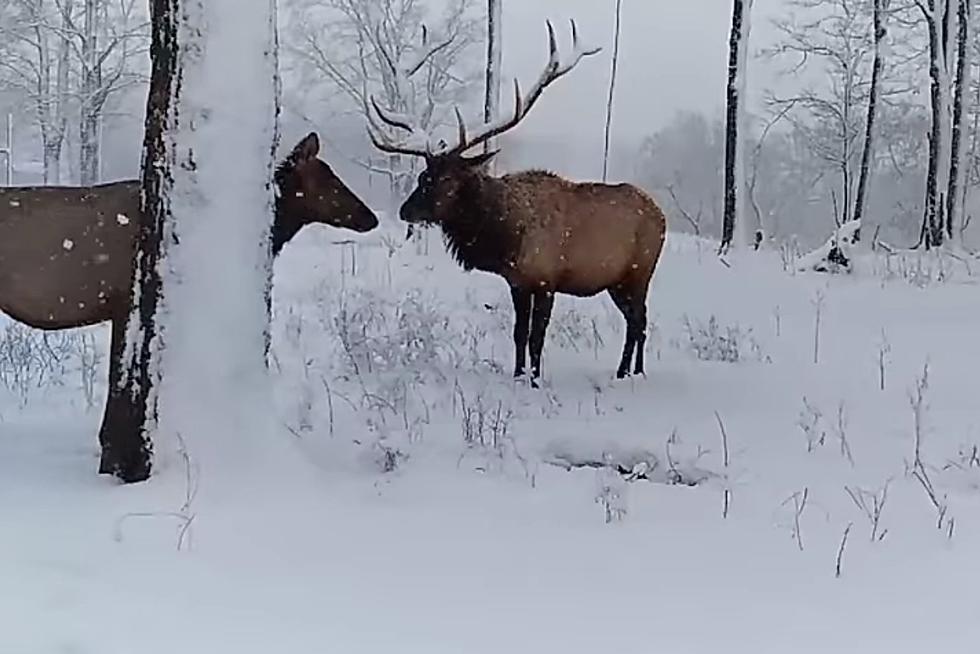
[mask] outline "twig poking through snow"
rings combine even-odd
[[[802,492],[796,492],[783,502],[784,506],[792,501],[794,508],[794,519],[793,534],[800,552],[804,551],[804,547],[801,530],[801,519],[807,505],[809,490],[807,486]]]
[[[824,305],[825,296],[823,292],[818,289],[812,302],[815,308],[814,345],[813,354],[813,362],[815,365],[819,363],[820,341],[820,333],[822,313]]]
[[[819,427],[822,419],[822,412],[817,408],[811,405],[805,395],[803,398],[803,409],[800,413],[797,421],[797,425],[804,434],[807,444],[807,452],[811,453],[819,446],[824,445],[826,437],[826,432]]]
[[[954,520],[951,516],[947,522],[948,506],[945,495],[940,499],[930,478],[922,458],[922,438],[925,430],[924,425],[925,414],[928,408],[926,398],[929,385],[929,366],[927,362],[923,368],[922,375],[916,379],[913,390],[910,394],[910,402],[913,412],[914,460],[912,464],[910,474],[918,481],[937,512],[937,529],[942,530],[945,522],[948,538],[952,538],[954,526]]]
[[[723,421],[718,411],[715,411],[714,414],[718,423],[722,441],[722,449],[724,473],[723,477],[725,486],[723,500],[723,519],[727,519],[730,507],[732,496],[730,488],[729,470],[730,464],[730,460],[727,431]]]
[[[842,573],[842,560],[847,541],[850,531],[854,524],[849,522],[844,531],[837,554],[836,561],[835,578],[840,578]]]
[[[855,464],[847,437],[846,430],[847,425],[846,406],[842,400],[838,407],[837,422],[834,430],[836,431],[840,445],[840,451],[842,456],[846,458],[853,468]]]
[[[872,543],[883,540],[887,534],[887,530],[880,530],[881,515],[888,499],[888,488],[892,479],[888,479],[881,488],[873,492],[858,488],[852,488],[845,486],[845,490],[855,505],[866,517],[871,527],[870,539]]]
[[[878,360],[879,376],[879,387],[882,392],[886,387],[886,367],[889,360],[889,355],[891,351],[891,346],[887,339],[887,335],[883,327],[881,334],[881,340],[879,343]]]

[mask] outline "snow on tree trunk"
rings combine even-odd
[[[944,238],[943,199],[947,190],[949,167],[948,151],[949,119],[947,98],[949,94],[945,36],[944,27],[946,23],[945,0],[929,0],[928,6],[922,6],[928,32],[931,118],[923,225],[923,242],[927,248],[942,246]]]
[[[733,11],[729,45],[729,57],[727,91],[723,231],[720,252],[727,252],[730,248],[747,244],[756,230],[748,222],[748,207],[744,147],[746,118],[745,107],[746,72],[753,0],[733,0]]]
[[[952,242],[958,245],[961,237],[962,212],[965,196],[966,164],[965,151],[966,147],[967,119],[969,115],[971,56],[973,51],[972,0],[957,0],[957,46],[956,73],[954,92],[949,181],[946,211],[946,237]]]
[[[860,165],[858,187],[854,203],[853,218],[860,228],[867,203],[868,187],[870,182],[872,161],[874,152],[878,106],[878,99],[881,89],[886,50],[887,27],[886,6],[889,0],[874,0],[873,9],[874,53],[871,82],[869,93],[864,141]]]
[[[232,459],[266,460],[255,449],[275,434],[265,355],[268,342],[274,152],[278,142],[279,85],[276,31],[276,0],[243,3],[239,0],[152,0],[153,66],[143,164],[144,209],[148,218],[141,231],[134,303],[122,347],[122,366],[110,397],[116,411],[107,414],[108,459],[102,469],[130,482],[148,476],[151,444],[183,442],[190,457],[212,477],[239,466]],[[122,443],[122,454],[113,454],[116,442]]]
[[[622,8],[622,0],[616,0],[615,12],[614,45],[612,56],[610,79],[608,92],[604,133],[603,168],[602,179],[604,183],[608,180],[608,169],[609,163],[612,120],[619,58],[621,30]]]
[[[502,0],[488,0],[488,12],[487,51],[484,114],[484,119],[488,124],[497,120],[499,113],[502,65]],[[491,139],[484,144],[484,152],[489,152],[494,145]]]

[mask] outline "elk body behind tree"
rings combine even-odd
[[[129,180],[89,187],[48,187],[0,188],[0,310],[15,319],[35,328],[50,330],[88,326],[128,313],[133,259],[140,222],[140,181]],[[325,163],[317,159],[320,139],[313,133],[305,138],[281,165],[276,180],[279,190],[271,243],[275,254],[307,224],[326,224],[365,232],[378,225],[377,217],[336,176]]]
[[[83,327],[111,320],[110,385],[115,379],[124,342],[124,328],[132,296],[132,276],[141,220],[140,181],[125,181],[91,187],[52,187],[0,188],[0,311],[34,328],[49,330]],[[317,157],[320,142],[316,134],[309,134],[278,168],[275,181],[278,189],[272,233],[272,248],[274,255],[307,224],[325,224],[365,233],[378,225],[376,215]],[[118,472],[107,458],[104,438],[102,472]]]
[[[375,145],[384,151],[425,157],[426,168],[419,177],[417,187],[401,208],[401,218],[410,224],[434,224],[442,227],[450,252],[466,270],[476,269],[502,276],[510,286],[515,312],[515,376],[524,375],[529,349],[532,382],[541,376],[541,354],[556,292],[587,298],[606,290],[625,318],[627,330],[617,377],[643,373],[648,289],[665,241],[666,225],[663,213],[649,196],[629,184],[573,183],[547,171],[527,171],[494,178],[484,168],[496,152],[465,158],[464,152],[518,125],[547,86],[571,70],[581,58],[598,51],[580,48],[574,22],[572,26],[575,53],[569,65],[560,65],[554,33],[549,23],[550,59],[545,71],[525,98],[515,83],[515,108],[513,117],[499,125],[487,124],[471,138],[458,111],[458,143],[434,152],[426,142],[420,148],[418,134],[405,144],[381,136],[377,123],[370,128]],[[413,132],[410,122],[375,106],[379,118],[390,126]]]

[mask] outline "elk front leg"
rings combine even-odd
[[[645,374],[644,368],[645,348],[647,333],[647,308],[645,302],[640,301],[635,304],[632,311],[632,325],[628,328],[633,330],[635,349],[635,361],[634,374],[639,375]]]
[[[530,329],[532,294],[528,291],[512,286],[511,291],[515,315],[515,322],[513,336],[515,348],[515,358],[514,377],[520,377],[525,374],[526,366],[526,359]]]
[[[535,381],[541,377],[541,363],[543,346],[554,303],[554,294],[549,292],[534,293],[531,322],[530,347],[532,386],[537,386]]]

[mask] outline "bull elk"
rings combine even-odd
[[[519,125],[548,86],[572,70],[582,58],[599,52],[581,47],[575,24],[572,20],[573,56],[567,64],[561,64],[552,24],[547,23],[550,55],[544,71],[525,97],[515,79],[513,115],[506,120],[484,125],[471,135],[458,109],[455,113],[459,132],[455,143],[432,148],[429,137],[413,127],[411,119],[384,109],[371,99],[376,117],[370,115],[368,130],[375,147],[387,153],[424,157],[426,168],[419,176],[417,186],[399,210],[405,223],[440,225],[449,251],[465,270],[479,270],[502,276],[510,287],[514,308],[515,376],[524,376],[529,349],[532,386],[541,375],[541,355],[556,292],[587,298],[606,290],[626,321],[626,335],[617,378],[643,373],[647,320],[646,297],[664,244],[666,229],[664,214],[649,196],[630,184],[573,183],[547,171],[526,171],[495,178],[484,167],[498,152],[464,156],[466,152]],[[407,138],[395,141],[384,126],[408,132]]]
[[[49,330],[83,327],[111,320],[110,378],[116,377],[124,344],[124,326],[130,309],[132,270],[136,252],[140,217],[140,181],[123,181],[90,187],[40,187],[0,188],[0,311],[18,321],[38,329]],[[320,223],[366,233],[379,223],[373,212],[318,157],[319,137],[313,132],[300,142],[275,171],[277,193],[272,231],[272,250],[274,255],[306,225]],[[116,459],[122,455],[108,451],[104,424],[100,438],[103,448],[101,472],[125,475]]]

